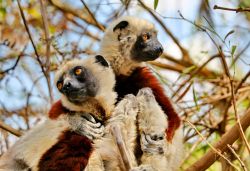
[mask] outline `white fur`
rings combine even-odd
[[[23,159],[32,170],[33,171],[34,171],[38,170],[37,165],[38,164],[41,157],[44,153],[56,143],[58,142],[58,138],[64,130],[65,130],[69,129],[69,125],[65,116],[60,116],[57,120],[53,120],[49,119],[47,120],[42,124],[35,127],[29,131],[23,136],[1,157],[0,164],[0,170],[7,171],[17,171],[22,170],[15,165],[15,160],[18,159]]]

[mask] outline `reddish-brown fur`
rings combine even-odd
[[[58,138],[58,142],[54,145],[44,154],[40,160],[38,167],[40,171],[77,171],[84,170],[87,164],[92,151],[92,144],[91,140],[86,137],[82,135],[80,135],[69,130],[64,131],[66,132],[62,132],[61,136]],[[58,100],[57,102],[53,104],[48,114],[50,119],[56,119],[62,114],[66,114],[70,111],[63,106],[61,100]]]
[[[75,133],[70,131],[65,131],[67,132],[63,132],[61,136],[59,137],[59,141],[46,152],[42,157],[39,163],[39,171],[79,171],[84,170],[88,162],[88,160],[92,151],[92,142],[86,137]]]
[[[168,128],[166,131],[167,139],[170,143],[171,141],[177,128],[179,128],[181,122],[180,118],[176,112],[175,111],[170,101],[166,95],[165,96],[164,90],[157,78],[153,75],[149,68],[145,67],[140,67],[136,69],[135,69],[131,75],[129,76],[120,75],[116,77],[116,81],[117,83],[115,89],[115,90],[118,94],[118,99],[121,100],[124,96],[128,94],[132,94],[136,95],[141,88],[147,87],[151,88],[158,103],[162,108],[164,112],[168,117]]]
[[[50,119],[54,119],[58,118],[61,114],[64,114],[70,111],[66,109],[62,104],[61,100],[59,100],[53,104],[48,114],[48,115]]]

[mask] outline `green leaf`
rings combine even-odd
[[[154,9],[155,11],[158,5],[158,0],[154,0]]]
[[[224,39],[224,42],[226,40],[228,36],[229,36],[235,32],[234,30],[230,30],[232,31],[228,32]]]
[[[236,50],[237,46],[235,45],[232,46],[231,55],[233,56]]]
[[[193,97],[195,104],[196,107],[199,112],[200,108],[198,105],[198,100],[194,86],[193,87]]]

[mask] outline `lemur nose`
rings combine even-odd
[[[161,54],[162,54],[164,49],[163,48],[162,46],[161,46],[157,48],[157,51]]]
[[[63,89],[67,91],[68,90],[72,87],[72,86],[70,82],[66,82],[63,87]]]

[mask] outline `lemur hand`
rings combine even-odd
[[[131,171],[155,171],[155,169],[153,169],[153,167],[149,165],[140,165],[140,166],[132,168],[132,169],[129,170]]]
[[[104,133],[104,127],[100,122],[96,122],[96,120],[90,114],[86,113],[76,113],[74,114],[69,116],[69,122],[72,130],[77,133],[81,135],[83,135],[87,137],[92,140],[102,137]]]
[[[165,134],[148,134],[142,133],[141,136],[140,140],[141,146],[141,150],[144,152],[154,154],[160,154],[164,153],[164,144],[165,140],[164,139]]]
[[[115,122],[119,121],[123,122],[125,119],[125,117],[129,116],[136,117],[139,110],[139,105],[135,96],[131,94],[127,95],[117,104],[117,105],[113,112],[112,117],[108,122]]]

